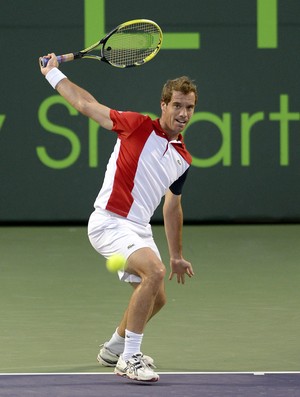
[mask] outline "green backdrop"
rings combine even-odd
[[[196,80],[199,90],[199,101],[193,121],[185,132],[186,143],[193,157],[193,165],[185,189],[183,203],[186,221],[296,221],[300,219],[299,201],[300,197],[299,175],[300,163],[299,149],[300,101],[299,85],[300,51],[300,3],[296,0],[234,0],[227,2],[220,0],[191,0],[186,4],[179,0],[143,2],[136,0],[53,0],[49,2],[17,0],[13,2],[0,2],[1,83],[0,110],[0,222],[46,221],[86,221],[91,211],[102,180],[107,160],[114,144],[115,136],[106,132],[65,104],[39,73],[38,56],[53,51],[58,54],[78,50],[93,42],[123,21],[142,17],[155,20],[164,30],[163,49],[153,61],[140,68],[120,70],[92,61],[79,61],[63,65],[62,70],[70,79],[88,89],[104,104],[120,110],[134,110],[159,116],[159,101],[162,84],[168,79],[185,74]],[[161,211],[157,210],[154,220],[161,221]]]

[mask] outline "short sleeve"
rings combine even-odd
[[[173,183],[170,187],[171,192],[176,195],[180,195],[182,192],[183,186],[185,182],[188,172],[189,168],[174,182]]]
[[[116,132],[120,136],[124,137],[129,135],[133,132],[138,129],[140,125],[144,123],[149,117],[136,112],[130,112],[128,111],[124,112],[118,111],[111,109],[110,113],[110,117],[113,122],[113,126],[112,130]]]

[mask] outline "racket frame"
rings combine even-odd
[[[101,40],[86,48],[80,51],[57,56],[58,63],[62,63],[78,59],[87,58],[105,62],[115,67],[121,68],[125,68],[138,66],[142,65],[147,62],[154,58],[161,48],[163,38],[163,34],[161,29],[157,23],[151,20],[147,19],[135,19],[123,23],[119,25],[108,33]],[[125,27],[140,23],[148,23],[154,25],[159,33],[159,40],[154,51],[153,51],[141,61],[135,63],[131,65],[124,65],[116,64],[108,60],[104,55],[104,49],[105,45],[109,38],[119,30]],[[41,58],[40,62],[42,67],[46,66],[48,62],[49,58]],[[95,49],[101,45],[100,51],[100,55],[92,54],[91,51]]]

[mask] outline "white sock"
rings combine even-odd
[[[125,332],[125,345],[124,350],[122,355],[124,360],[126,361],[131,358],[134,354],[138,354],[141,353],[140,349],[143,337],[143,334],[137,334],[126,329]]]
[[[118,333],[118,327],[116,330],[109,341],[105,344],[106,347],[114,353],[120,355],[123,353],[125,342],[125,338],[121,337]]]

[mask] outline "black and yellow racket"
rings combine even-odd
[[[154,58],[161,48],[163,36],[161,28],[153,21],[145,19],[136,19],[121,24],[114,29],[98,42],[85,49],[78,52],[56,56],[58,61],[60,63],[76,60],[74,59],[94,59],[105,62],[115,67],[124,68],[142,65]],[[48,57],[40,58],[41,66],[45,67],[49,61]]]

